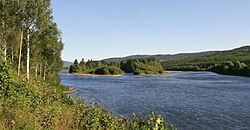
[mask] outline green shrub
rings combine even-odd
[[[95,74],[112,75],[119,75],[123,74],[122,70],[119,68],[115,66],[104,66],[106,67],[99,68],[95,70]]]
[[[110,74],[109,69],[110,68],[103,67],[101,68],[99,68],[95,70],[95,74],[99,74],[108,75]]]
[[[127,73],[132,73],[136,75],[143,75],[147,74],[151,75],[156,74],[160,74],[164,72],[163,68],[159,60],[158,60],[151,58],[142,58],[140,59],[126,59],[122,61],[120,67],[121,65],[121,69]]]
[[[249,69],[249,68],[245,63],[237,61],[226,61],[228,62],[223,62],[219,64],[216,64],[210,68],[210,72],[211,71],[222,74],[231,75],[249,76],[250,76]]]

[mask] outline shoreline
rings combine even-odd
[[[155,74],[148,74],[138,75],[141,76],[163,76],[164,75],[176,73],[177,72],[165,71],[163,73]]]
[[[69,73],[71,74],[81,76],[97,76],[112,77],[120,77],[125,75],[123,74],[115,75],[111,75],[97,74],[91,74],[77,73]],[[172,74],[177,72],[165,71],[163,72],[165,73],[159,74],[149,74],[137,75],[140,76],[161,76],[167,74]]]
[[[82,76],[98,76],[111,77],[119,77],[123,76],[123,74],[117,75],[110,75],[96,74],[81,74],[77,73],[73,73],[71,74]]]
[[[65,91],[64,92],[64,93],[69,94],[75,92],[76,92],[77,89],[70,87],[69,86],[69,90]]]

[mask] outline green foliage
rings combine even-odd
[[[226,62],[223,62],[219,64],[217,64],[209,69],[210,70],[217,73],[231,75],[249,76],[250,76],[250,69],[245,63],[237,61],[235,62],[230,61]]]
[[[122,70],[126,72],[127,73],[132,73],[136,75],[154,74],[160,74],[164,72],[164,71],[161,65],[160,61],[153,58],[143,58],[139,59],[126,59],[122,61],[120,65]]]
[[[88,60],[85,64],[84,59],[82,59],[82,60],[79,64],[77,60],[75,60],[74,64],[71,65],[69,69],[69,73],[77,73],[94,74],[111,75],[119,75],[123,74],[123,71],[119,68],[119,64],[114,62],[106,63],[108,62],[100,61],[96,61]]]
[[[99,68],[95,70],[95,74],[111,75],[118,75],[123,74],[123,73],[120,68],[119,68],[115,66],[107,66],[105,67]]]
[[[6,61],[5,63],[1,58],[0,61],[3,64],[0,64],[0,98],[6,98],[11,96],[11,93],[12,95],[15,88],[15,86],[12,82],[13,78],[11,74],[12,73],[10,67],[10,63],[9,65]]]
[[[213,71],[227,74],[242,75],[246,76],[249,69],[245,68],[246,66],[250,66],[250,46],[245,46],[243,47],[232,50],[219,52],[215,52],[209,55],[192,58],[188,58],[175,60],[171,60],[162,62],[162,64],[165,70],[178,70],[189,71],[196,70],[194,71],[201,70],[210,70],[210,68],[213,68]],[[236,66],[238,66],[235,68],[244,68],[246,69],[236,69],[232,67],[232,66]],[[237,70],[242,72],[231,72],[232,71],[236,71]],[[221,67],[221,71],[218,71],[220,67]],[[230,72],[225,72],[223,71],[230,71]],[[226,67],[226,68],[223,68],[223,66]],[[231,67],[227,68],[229,66],[231,66]]]
[[[120,62],[125,59],[130,59],[147,58],[153,58],[157,59],[161,61],[174,60],[180,59],[191,58],[197,57],[210,55],[214,53],[216,53],[216,51],[210,51],[208,52],[192,53],[184,53],[176,54],[172,55],[168,54],[150,55],[133,55],[125,57],[117,58],[112,58],[104,59],[104,61],[109,62]]]
[[[77,65],[70,65],[69,72],[70,73],[77,73],[79,70],[79,66]]]
[[[1,54],[4,58],[6,62],[6,60],[10,61],[13,66],[12,66],[16,71],[20,64],[21,75],[18,70],[18,77],[22,75],[22,73],[29,73],[29,77],[33,77],[47,79],[53,80],[52,76],[53,77],[57,77],[58,72],[62,66],[61,56],[61,52],[63,48],[63,44],[61,38],[61,33],[57,27],[57,23],[53,22],[53,18],[50,5],[51,0],[0,0],[0,44],[2,53]],[[25,72],[25,67],[27,68]],[[59,82],[56,83],[59,84]]]
[[[123,71],[127,73],[132,73],[136,75],[160,74],[164,72],[163,68],[162,68],[161,64],[158,60],[151,58],[143,58],[141,59],[127,59],[123,60],[120,64],[116,62],[108,62],[110,63],[103,61],[95,61],[89,60],[85,63],[83,59],[79,64],[76,59],[74,63],[74,64],[71,65],[69,69],[69,73],[83,73],[94,74],[113,75],[118,75],[123,74]]]

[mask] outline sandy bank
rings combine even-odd
[[[75,92],[77,90],[75,88],[71,88],[70,86],[69,90],[63,92],[67,94]]]

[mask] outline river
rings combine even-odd
[[[134,112],[137,116],[141,112],[144,116],[146,118],[153,112],[164,115],[165,121],[181,130],[223,130],[250,130],[250,77],[230,76],[220,75],[215,73],[203,71],[199,72],[173,72],[175,73],[159,76],[136,76],[129,74],[127,74],[121,77],[86,76],[71,75],[63,71],[60,74],[62,84],[68,86],[72,87],[78,90],[70,95],[82,98],[89,102],[93,99],[101,106],[111,112],[116,116],[121,116],[130,117]]]

